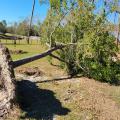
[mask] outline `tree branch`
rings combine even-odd
[[[50,54],[50,56],[62,62],[68,63],[67,62],[57,56],[56,56],[52,54]]]
[[[20,60],[14,61],[11,63],[13,67],[14,68],[18,67],[27,63],[29,63],[36,60],[40,59],[49,55],[53,52],[59,49],[61,49],[65,46],[60,45],[62,46],[57,46],[49,50],[48,50],[41,54],[36,55],[26,58],[24,58]]]
[[[51,32],[50,37],[50,47],[52,47],[52,36],[55,31],[60,24],[61,22],[65,17],[68,13],[72,11],[74,6],[72,6],[69,10],[69,11],[64,14],[63,15],[60,19],[58,23],[54,28],[55,29]],[[74,5],[76,5],[75,3]]]

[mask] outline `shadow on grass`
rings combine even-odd
[[[54,119],[54,115],[58,115],[63,116],[61,115],[66,115],[71,111],[67,108],[62,107],[61,103],[57,98],[56,100],[55,93],[53,91],[45,89],[39,89],[36,85],[36,84],[32,82],[27,80],[22,80],[24,81],[19,81],[17,84],[18,98],[18,102],[23,112],[25,112],[25,115],[21,116],[21,119],[31,119],[42,120],[40,119],[45,120],[52,120]]]

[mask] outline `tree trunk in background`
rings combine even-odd
[[[0,117],[2,117],[9,113],[12,107],[15,100],[15,79],[13,70],[11,65],[10,64],[12,60],[11,61],[11,57],[7,48],[6,48],[2,45],[0,43]]]
[[[27,42],[29,45],[30,41],[30,37],[29,39],[31,30],[33,15],[34,15],[35,2],[35,0],[33,0],[32,13],[30,21],[29,29],[28,34]]]

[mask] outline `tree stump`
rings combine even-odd
[[[10,54],[9,55],[9,50],[7,48],[0,44],[0,117],[2,117],[9,113],[13,105],[15,96],[15,79],[13,69],[11,64],[12,60]]]

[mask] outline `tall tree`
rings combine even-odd
[[[5,32],[6,34],[6,27],[7,25],[5,21],[1,21],[0,24],[0,32],[4,34]]]
[[[29,45],[29,40],[31,29],[32,23],[34,12],[35,4],[35,0],[33,0],[32,11],[30,22],[29,27],[28,37],[27,42]]]
[[[2,20],[2,24],[6,27],[7,27],[7,23],[6,20]]]

